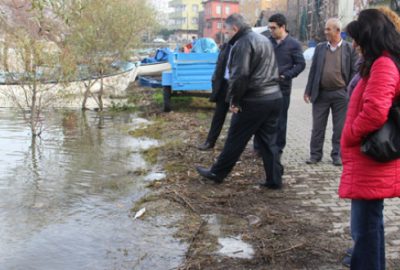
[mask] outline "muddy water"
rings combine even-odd
[[[170,225],[178,216],[167,219],[158,217],[133,220],[130,210],[134,204],[149,192],[144,185],[154,177],[161,178],[157,168],[149,171],[147,175],[138,176],[134,171],[142,171],[148,166],[139,151],[155,145],[159,142],[147,139],[137,139],[127,135],[129,131],[146,121],[129,114],[107,115],[100,116],[93,112],[68,112],[62,111],[46,115],[43,120],[45,131],[40,139],[32,140],[29,131],[19,113],[6,109],[0,109],[0,269],[52,269],[171,269],[177,267],[181,262],[186,247],[173,238],[174,231]]]

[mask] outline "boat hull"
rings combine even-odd
[[[142,64],[138,67],[138,71],[137,75],[140,76],[161,76],[162,72],[166,71],[171,70],[171,66],[170,63],[166,62],[161,62],[163,63],[158,63]]]

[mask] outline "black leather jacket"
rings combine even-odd
[[[229,83],[226,101],[232,105],[239,106],[242,100],[248,98],[252,98],[264,96],[270,94],[275,91],[279,91],[278,80],[278,67],[274,52],[273,46],[269,39],[262,35],[256,33],[248,28],[238,32],[229,42],[233,45],[229,62]]]
[[[227,61],[228,59],[231,46],[229,43],[224,43],[221,48],[218,57],[215,70],[212,77],[212,91],[211,95],[208,99],[212,102],[215,102],[220,99],[225,99],[226,97],[226,89],[222,89],[223,87],[226,88],[225,84],[226,85],[224,77]]]

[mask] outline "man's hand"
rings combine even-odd
[[[308,104],[309,102],[310,104],[311,99],[310,101],[311,97],[307,94],[304,94],[304,98],[303,96],[305,102]]]
[[[240,111],[240,107],[234,106],[236,105],[232,105],[231,104],[230,109],[231,112],[236,114],[237,113]]]

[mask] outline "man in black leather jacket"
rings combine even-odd
[[[226,99],[229,104],[229,109],[233,113],[227,139],[223,149],[217,160],[209,170],[203,167],[196,167],[198,173],[204,177],[220,184],[233,168],[252,136],[256,134],[260,141],[260,148],[266,174],[266,180],[262,185],[269,188],[278,189],[282,187],[282,169],[278,157],[278,149],[276,145],[277,124],[282,106],[282,95],[278,83],[278,69],[272,44],[267,38],[252,31],[241,15],[232,13],[225,21],[227,34],[231,37],[230,43],[233,44],[229,55],[225,77],[228,81],[228,93]]]
[[[206,141],[198,146],[198,150],[205,150],[212,149],[221,132],[227,113],[229,109],[229,104],[225,101],[227,92],[228,84],[227,80],[224,78],[227,62],[232,44],[228,42],[223,44],[220,50],[214,73],[212,79],[212,92],[209,100],[216,103],[216,105],[209,132]]]

